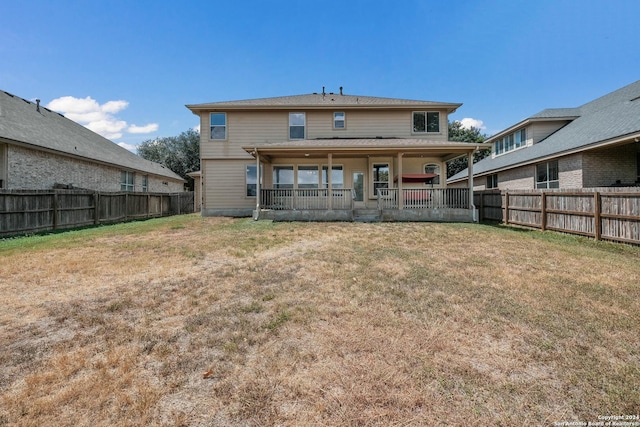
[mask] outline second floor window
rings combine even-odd
[[[210,139],[215,140],[226,140],[226,113],[210,113]]]
[[[305,121],[306,123],[305,113],[289,113],[289,139],[305,139]]]
[[[413,133],[436,133],[440,132],[440,117],[439,112],[413,112]]]
[[[334,126],[333,124],[334,129],[345,129],[346,125],[345,117],[345,113],[343,112],[334,112],[333,117],[334,115]]]

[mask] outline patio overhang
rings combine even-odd
[[[361,138],[357,139],[339,138],[326,139],[301,140],[266,143],[242,148],[254,157],[259,153],[264,159],[268,160],[273,157],[310,157],[314,158],[325,157],[331,154],[335,157],[384,156],[394,156],[401,152],[406,157],[418,157],[427,155],[435,157],[440,157],[444,162],[473,153],[477,150],[490,147],[489,144],[448,141],[437,141],[422,139],[381,138]]]

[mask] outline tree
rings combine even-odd
[[[200,158],[199,154],[200,140],[200,134],[191,128],[177,136],[169,137],[163,137],[145,141],[140,144],[137,150],[138,154],[145,159],[159,163],[171,170],[185,179],[188,183],[188,187],[193,191],[194,185],[194,180],[186,174],[196,171],[200,169]]]
[[[449,138],[450,141],[454,141],[474,143],[482,143],[488,136],[482,133],[477,127],[464,128],[461,122],[457,121],[449,122],[448,128]],[[447,163],[447,178],[452,176],[468,167],[467,156],[455,159]],[[491,154],[491,149],[483,149],[475,152],[473,162],[475,163]]]

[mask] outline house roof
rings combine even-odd
[[[197,114],[201,111],[240,110],[281,109],[325,109],[330,108],[353,109],[446,109],[450,114],[463,104],[453,103],[387,98],[329,93],[313,93],[308,94],[288,96],[208,103],[186,105],[191,111]]]
[[[618,143],[640,135],[640,80],[576,108],[546,109],[491,137],[485,142],[491,142],[514,130],[536,121],[567,120],[568,124],[541,141],[531,146],[513,151],[494,158],[488,157],[473,165],[474,175],[487,174],[510,168],[590,149]],[[448,183],[468,178],[465,170],[448,179]]]
[[[135,154],[58,113],[52,111],[42,106],[38,109],[36,104],[24,99],[0,90],[0,140],[27,146],[34,149],[44,150],[134,171],[147,173],[164,177],[174,180],[184,181],[179,175],[157,163],[149,161]]]

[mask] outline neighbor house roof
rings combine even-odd
[[[387,98],[329,93],[313,93],[300,95],[265,98],[186,105],[192,112],[223,110],[242,110],[249,109],[253,110],[268,109],[324,109],[328,108],[357,109],[363,108],[368,109],[446,109],[450,114],[463,104],[453,103]]]
[[[60,114],[4,91],[0,90],[0,140],[7,142],[23,145],[31,148],[47,151],[134,171],[147,173],[176,180],[184,181],[179,175],[157,163],[149,161],[135,154]]]
[[[546,109],[491,137],[485,142],[491,142],[509,133],[536,121],[567,120],[568,124],[532,146],[516,150],[493,158],[488,157],[473,165],[474,175],[480,175],[498,172],[498,171],[594,148],[617,143],[640,135],[640,80],[576,108]],[[465,170],[448,179],[448,183],[468,178]]]

